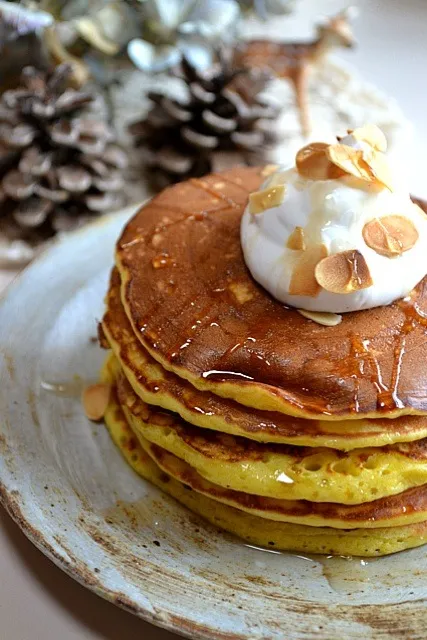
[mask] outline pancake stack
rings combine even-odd
[[[258,189],[266,176],[266,169],[238,168],[227,172],[171,186],[143,207],[127,225],[119,239],[100,334],[101,345],[110,350],[102,372],[103,381],[113,386],[105,419],[114,441],[134,470],[195,512],[250,544],[281,550],[347,555],[378,556],[423,544],[427,537],[427,279],[410,296],[389,306],[344,315],[341,324],[324,327],[276,301],[250,277],[241,252],[240,221],[250,193]]]

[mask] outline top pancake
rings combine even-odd
[[[238,168],[228,172],[182,183],[167,189],[140,210],[125,228],[117,246],[116,260],[121,274],[123,304],[136,334],[154,358],[167,369],[190,381],[196,388],[209,390],[248,406],[308,418],[320,416],[324,419],[396,416],[413,413],[427,414],[427,278],[419,285],[410,299],[367,311],[345,314],[342,323],[334,327],[320,326],[275,300],[251,278],[244,262],[240,242],[240,220],[250,192],[258,188],[263,180],[262,169]]]
[[[275,442],[313,447],[324,446],[344,450],[412,441],[427,437],[427,416],[402,416],[391,420],[387,418],[348,420],[325,420],[300,418],[277,412],[263,411],[248,407],[229,399],[223,398],[211,392],[197,389],[187,381],[164,368],[150,356],[133,331],[122,304],[120,296],[120,280],[117,270],[113,269],[109,290],[106,299],[106,311],[102,320],[101,341],[105,347],[111,347],[128,379],[136,392],[144,402],[164,408],[178,414],[188,422],[204,428],[240,436],[262,442]]]

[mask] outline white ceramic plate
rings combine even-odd
[[[206,524],[134,474],[113,445],[103,425],[94,425],[85,418],[80,403],[81,386],[96,379],[103,354],[93,339],[96,334],[96,322],[101,316],[114,243],[129,211],[77,232],[53,247],[21,275],[0,305],[0,495],[7,510],[34,544],[67,573],[98,594],[153,623],[194,638],[275,638],[279,639],[336,638],[425,638],[427,579],[426,547],[375,560],[306,557],[268,552],[252,548]]]

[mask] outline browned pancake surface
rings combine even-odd
[[[178,466],[181,472],[179,478],[184,483],[214,499],[221,500],[232,500],[235,506],[255,510],[276,513],[284,517],[319,517],[326,520],[338,520],[343,523],[354,524],[363,522],[365,527],[367,522],[384,522],[386,526],[395,526],[395,520],[418,513],[427,516],[427,486],[425,485],[407,490],[402,493],[357,505],[342,505],[334,503],[318,503],[305,500],[282,500],[249,494],[225,488],[207,481],[189,466],[181,463]],[[156,445],[150,444],[149,447],[156,462],[167,472],[176,477],[173,462],[177,461],[176,457]]]
[[[293,442],[300,444],[302,440],[313,446],[323,445],[345,450],[380,442],[409,441],[427,436],[427,416],[403,416],[391,420],[384,418],[346,421],[345,430],[342,421],[327,421],[298,418],[277,412],[259,410],[242,405],[230,399],[220,397],[209,391],[202,391],[192,386],[189,382],[166,370],[162,370],[162,377],[150,377],[139,364],[141,360],[151,366],[157,363],[149,354],[135,335],[123,307],[120,297],[120,277],[116,269],[113,269],[107,299],[107,308],[103,320],[103,327],[119,346],[119,357],[121,364],[130,370],[138,382],[138,390],[143,392],[143,400],[151,404],[164,403],[165,396],[170,400],[168,406],[196,425],[203,426],[210,425],[213,430],[221,418],[222,431],[236,433],[258,441]],[[108,348],[108,342],[104,346]]]
[[[141,418],[145,422],[151,424],[165,426],[176,432],[183,441],[197,451],[208,457],[229,462],[238,462],[242,463],[266,459],[271,452],[290,456],[297,461],[310,456],[317,452],[332,451],[337,458],[346,459],[350,453],[342,451],[323,448],[316,448],[284,444],[256,442],[243,437],[230,435],[197,427],[183,420],[177,415],[169,411],[142,402],[134,392],[122,371],[115,380],[117,396],[120,404],[128,408],[134,416]],[[390,452],[424,463],[427,459],[427,437],[413,442],[393,444],[376,449],[360,449],[360,463],[364,463],[369,454],[378,450],[385,453]],[[356,450],[351,453],[356,454]]]
[[[283,402],[283,412],[291,405],[314,415],[354,417],[377,412],[390,416],[412,411],[427,412],[427,278],[419,285],[413,298],[384,307],[344,315],[342,323],[334,327],[323,327],[304,318],[294,310],[284,307],[253,281],[245,265],[240,244],[240,220],[250,192],[257,189],[263,180],[260,169],[239,168],[229,172],[179,184],[167,189],[140,210],[126,227],[118,243],[117,258],[128,278],[124,293],[127,309],[137,335],[155,358],[181,375],[187,371],[192,378],[223,384],[232,381],[236,388],[263,388]]]

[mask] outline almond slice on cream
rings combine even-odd
[[[348,294],[372,286],[373,282],[365,259],[361,253],[357,250],[350,250],[332,255],[321,260],[317,265],[315,269],[315,278],[318,284],[324,289],[332,293],[343,294]]]
[[[357,178],[370,182],[375,178],[369,164],[364,160],[364,152],[344,144],[335,144],[333,145],[329,145],[326,151],[326,155],[330,161],[344,172]]]
[[[378,152],[373,149],[370,153],[364,152],[364,160],[369,166],[376,180],[391,191],[393,191],[393,180],[386,156],[380,152]]]
[[[369,124],[353,130],[348,130],[348,134],[357,140],[368,144],[377,151],[384,152],[387,150],[387,140],[384,134],[379,127],[373,124]]]
[[[372,220],[364,225],[362,233],[366,244],[378,254],[391,258],[398,256],[412,248],[417,242],[419,235],[417,230],[412,221],[403,216],[397,215],[390,215]]]
[[[390,170],[385,156],[374,149],[367,150],[357,149],[344,144],[337,144],[328,146],[326,154],[330,161],[349,175],[366,182],[371,183],[378,183],[392,191],[392,179]]]
[[[320,291],[320,287],[315,277],[315,271],[316,265],[328,256],[327,247],[323,244],[309,246],[301,255],[295,265],[292,274],[289,287],[289,295],[303,295],[311,297],[316,297]]]
[[[342,315],[334,313],[324,312],[319,312],[309,311],[301,309],[297,309],[298,313],[304,317],[313,321],[320,325],[327,326],[335,326],[341,323],[342,319]]]
[[[291,233],[289,237],[286,245],[288,249],[295,250],[300,250],[304,251],[306,248],[306,246],[303,227],[296,226],[292,233]]]
[[[262,213],[267,209],[279,206],[283,201],[285,196],[286,186],[282,184],[280,185],[272,186],[260,191],[255,192],[250,194],[249,199],[249,209],[251,214],[258,214]]]
[[[85,388],[82,394],[82,402],[87,417],[93,421],[98,421],[102,419],[108,406],[111,392],[111,385],[106,383],[98,383],[96,384],[92,384]]]
[[[318,143],[310,143],[298,151],[296,155],[296,167],[299,174],[304,177],[313,180],[320,180],[335,179],[341,177],[345,172],[341,170],[329,160],[326,154],[329,145],[325,143],[320,142]]]

